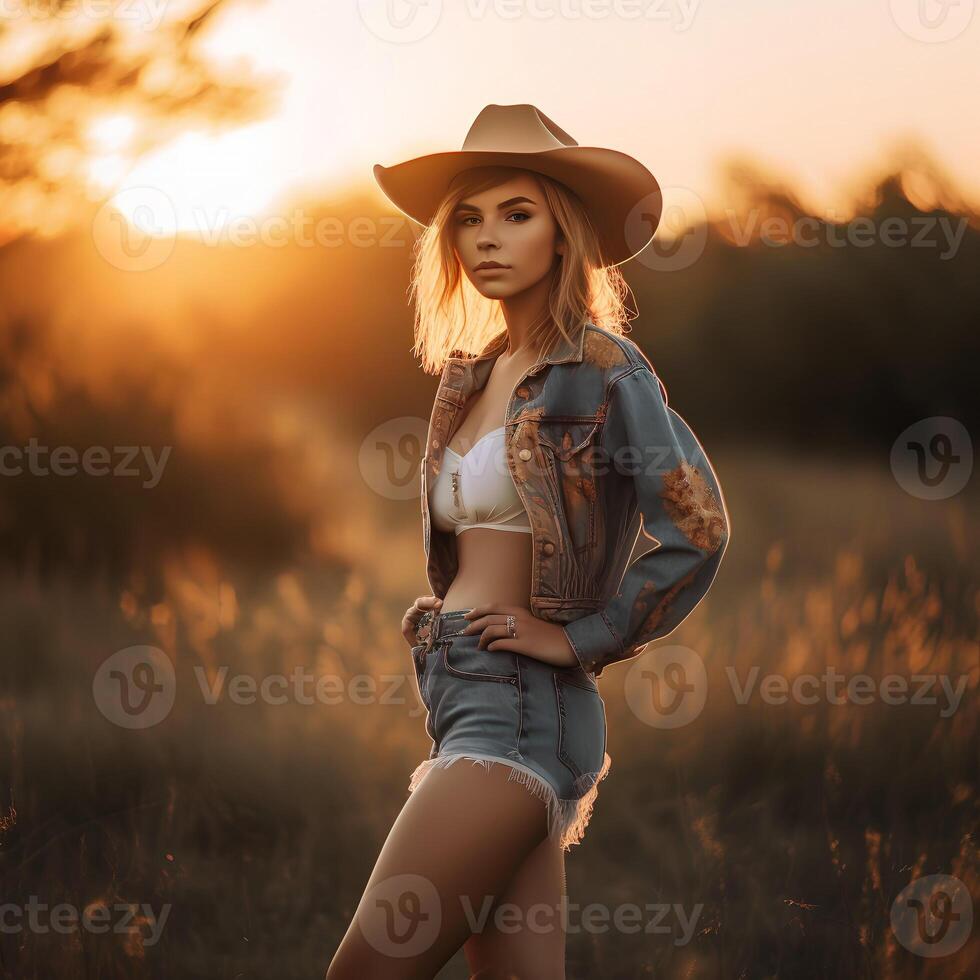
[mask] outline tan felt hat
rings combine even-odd
[[[373,172],[383,192],[400,211],[423,225],[430,224],[437,207],[457,175],[476,166],[502,165],[523,168],[547,175],[565,184],[582,202],[598,235],[604,265],[619,265],[631,259],[651,242],[662,215],[662,194],[655,176],[638,161],[622,151],[581,145],[532,104],[502,105],[490,104],[481,111],[469,129],[461,150],[433,153],[390,166],[374,165]]]

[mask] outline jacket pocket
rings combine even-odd
[[[601,419],[569,416],[565,417],[542,418],[537,427],[538,441],[546,452],[550,479],[564,515],[571,548],[578,554],[591,553],[597,546],[599,538],[599,493],[601,469],[598,446],[601,429]]]

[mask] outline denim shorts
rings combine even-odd
[[[448,766],[465,757],[488,768],[499,762],[511,768],[508,780],[517,780],[547,804],[547,832],[565,851],[581,841],[590,818],[599,783],[608,773],[611,761],[606,751],[606,713],[594,676],[580,667],[557,667],[523,654],[479,649],[480,633],[460,635],[469,622],[463,609],[424,616],[417,631],[420,642],[411,649],[420,696],[427,713],[425,726],[432,743],[429,757],[419,765],[411,777],[409,792],[414,791],[430,768]]]

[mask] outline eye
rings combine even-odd
[[[531,215],[526,212],[522,211],[516,211],[508,215],[507,220],[509,220],[514,217],[522,216],[527,219],[530,220]],[[523,222],[515,222],[518,223],[525,223]]]
[[[460,225],[465,226],[470,219],[479,220],[479,217],[476,215],[467,215],[462,218],[459,222]]]

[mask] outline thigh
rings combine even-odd
[[[432,769],[406,802],[389,833],[346,934],[327,971],[327,980],[391,980],[433,977],[480,925],[522,864],[546,836],[545,804],[515,781],[508,781],[509,768],[499,763],[489,768],[462,758],[449,767]]]
[[[541,842],[527,857],[508,884],[494,908],[494,913],[484,930],[471,936],[464,946],[470,968],[475,976],[489,980],[506,977],[522,980],[563,980],[566,942],[564,923],[566,886],[564,853],[553,838]]]

